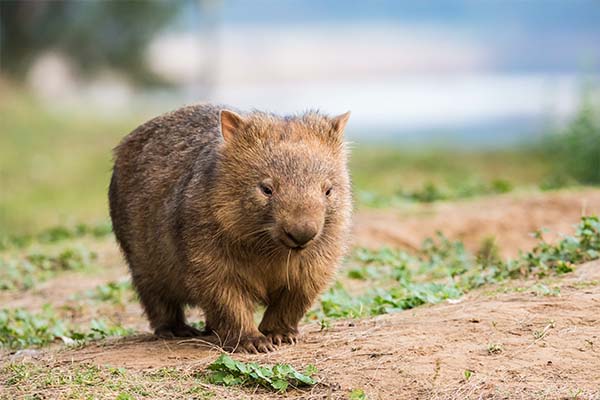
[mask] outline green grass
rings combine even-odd
[[[29,250],[24,254],[13,255],[5,254],[0,254],[0,291],[9,290],[27,290],[33,288],[37,283],[45,281],[53,277],[58,273],[66,271],[81,271],[92,268],[97,257],[96,253],[89,250],[82,245],[76,245],[57,250],[57,248],[48,252],[43,252],[39,250]]]
[[[109,302],[115,304],[123,304],[128,301],[135,300],[136,296],[134,292],[130,280],[126,280],[124,281],[112,281],[102,285],[99,285],[92,290],[86,292],[85,296],[95,301],[104,302]]]
[[[172,368],[164,368],[141,372],[110,366],[100,366],[88,364],[75,364],[52,366],[37,363],[13,362],[0,367],[0,384],[9,398],[62,398],[85,399],[120,399],[161,398],[215,399],[215,394],[208,387],[203,378],[195,371],[189,371]]]
[[[44,229],[37,234],[33,234],[10,235],[0,236],[0,250],[4,250],[12,248],[24,248],[29,246],[34,243],[43,244],[54,244],[60,242],[90,236],[88,237],[100,238],[112,235],[112,226],[109,220],[94,224],[89,224],[79,223],[73,226],[69,226],[59,225]]]
[[[317,372],[314,366],[308,365],[302,374],[288,364],[267,365],[237,361],[223,353],[205,369],[165,367],[148,371],[136,371],[110,366],[99,366],[90,364],[50,366],[43,364],[23,362],[8,363],[0,368],[0,381],[11,395],[33,398],[41,394],[55,398],[101,398],[124,399],[153,398],[175,398],[208,399],[217,398],[213,386],[240,386],[261,387],[266,390],[282,393],[292,388],[314,386],[317,382],[313,376]]]
[[[87,327],[75,327],[59,317],[51,305],[45,305],[40,312],[32,313],[20,308],[14,309],[0,309],[0,349],[16,349],[45,346],[60,340],[69,345],[86,343],[86,341],[102,339],[107,337],[130,335],[132,331],[121,326],[108,323],[103,320],[92,320]]]
[[[550,183],[573,179],[584,184],[600,185],[600,106],[593,103],[592,92],[590,90],[582,96],[580,107],[576,115],[564,129],[554,132],[546,138],[545,150],[552,161],[554,179]]]
[[[401,150],[392,146],[382,146],[357,147],[353,150],[350,164],[356,197],[360,205],[381,207],[392,206],[409,201],[429,202],[439,200],[449,200],[509,192],[516,188],[537,188],[540,182],[550,173],[551,165],[546,157],[540,152],[529,150],[485,151],[427,150]]]
[[[8,93],[0,95],[0,114],[2,121],[2,133],[0,137],[0,180],[2,188],[0,199],[0,236],[35,232],[52,225],[60,225],[74,221],[94,222],[107,220],[107,193],[111,164],[111,149],[118,143],[119,139],[133,129],[139,121],[112,121],[100,118],[91,111],[88,115],[77,115],[52,113],[42,108],[30,98],[17,91],[6,88]]]
[[[412,255],[400,250],[386,248],[376,251],[356,249],[350,261],[353,266],[347,270],[348,277],[367,281],[372,289],[360,294],[349,293],[340,281],[322,295],[319,306],[307,314],[307,318],[320,320],[323,326],[327,326],[326,318],[358,318],[395,312],[416,307],[425,304],[434,304],[444,300],[457,298],[469,291],[487,284],[497,284],[510,279],[528,277],[542,278],[553,275],[571,272],[577,264],[600,258],[600,220],[596,216],[581,217],[575,235],[564,237],[556,243],[549,243],[544,240],[541,232],[536,233],[539,242],[532,250],[521,253],[517,258],[504,261],[498,256],[499,252],[493,241],[487,238],[476,255],[469,254],[461,242],[452,242],[441,234],[434,239],[426,239],[419,255]],[[531,289],[542,295],[559,295],[560,289],[538,286]]]

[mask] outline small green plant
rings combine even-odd
[[[123,399],[144,399],[148,398],[157,399],[177,399],[182,398],[198,400],[216,398],[215,394],[206,389],[207,385],[204,379],[188,369],[181,369],[169,368],[168,373],[158,373],[158,371],[139,371],[107,366],[100,366],[84,363],[66,363],[49,361],[44,363],[22,362],[6,362],[0,366],[0,382],[2,382],[2,398],[10,399],[17,398],[36,399],[42,394],[47,398],[92,399],[114,399],[118,396]]]
[[[484,267],[491,267],[499,265],[503,262],[500,255],[500,250],[496,242],[495,238],[492,236],[484,238],[478,251],[476,255],[476,260],[478,264]]]
[[[367,400],[367,397],[363,389],[352,389],[349,395],[349,400]]]
[[[113,336],[125,336],[133,332],[118,325],[110,325],[102,320],[91,320],[88,331],[80,331],[70,326],[58,317],[51,305],[45,305],[41,311],[36,313],[31,313],[23,309],[0,309],[0,348],[17,349],[31,347],[41,347],[49,344],[60,338],[67,344],[76,344],[91,340],[95,340]]]
[[[230,386],[237,385],[259,385],[269,389],[281,392],[286,391],[289,387],[310,386],[315,385],[317,381],[312,377],[317,371],[313,365],[308,365],[304,373],[300,373],[288,364],[277,364],[273,366],[260,365],[256,363],[246,363],[232,359],[229,355],[222,354],[213,363],[208,366],[209,373],[207,374],[207,378],[210,383],[218,385]]]
[[[34,243],[51,244],[73,239],[89,236],[96,238],[101,238],[112,234],[112,227],[111,222],[107,221],[93,225],[84,224],[80,223],[72,227],[64,226],[57,226],[46,229],[35,235],[26,235],[6,236],[0,237],[0,251],[12,247],[21,248],[26,247]]]
[[[560,296],[560,287],[550,287],[542,283],[537,283],[529,288],[530,291],[535,294],[539,296]]]
[[[126,280],[122,281],[113,281],[97,286],[92,290],[85,292],[86,297],[96,301],[109,302],[115,304],[122,304],[135,297],[132,291],[132,286],[130,280]]]
[[[568,236],[555,243],[546,243],[540,231],[536,234],[539,242],[531,251],[523,253],[515,259],[504,261],[500,257],[499,249],[492,238],[486,239],[475,257],[471,256],[460,242],[451,241],[439,232],[435,238],[424,240],[420,255],[414,256],[402,251],[386,248],[376,251],[365,249],[356,249],[351,261],[360,265],[350,270],[352,276],[373,282],[373,288],[360,295],[351,295],[339,281],[322,295],[319,307],[308,313],[307,318],[322,321],[331,318],[357,318],[395,312],[459,297],[468,291],[486,284],[501,282],[508,279],[533,275],[539,278],[551,274],[560,274],[572,271],[575,265],[600,257],[600,220],[594,216],[581,217],[574,236]],[[560,289],[540,286],[531,289],[542,295],[560,295]]]
[[[70,333],[66,324],[57,317],[51,306],[46,305],[39,313],[33,314],[21,309],[4,309],[0,310],[0,347],[12,349],[17,348],[23,348],[33,346],[43,346],[53,342],[56,338],[65,337]]]
[[[490,343],[489,345],[488,343],[487,352],[488,354],[493,355],[499,354],[503,352],[503,348],[502,345],[495,343]]]
[[[556,244],[546,242],[541,231],[536,232],[536,236],[540,242],[530,251],[521,255],[517,263],[520,267],[525,267],[528,272],[543,276],[551,272],[554,272],[559,274],[571,272],[575,264],[578,264],[596,259],[600,257],[600,219],[596,216],[584,216],[578,225],[574,236],[567,236],[562,239]]]
[[[398,206],[408,202],[430,203],[438,201],[462,199],[485,195],[497,194],[501,194],[509,192],[513,190],[513,186],[509,181],[502,179],[496,179],[487,184],[477,180],[472,180],[465,182],[461,180],[459,183],[449,184],[447,188],[443,188],[432,182],[426,182],[420,189],[412,190],[398,190],[392,195],[384,196],[373,192],[363,191],[358,192],[357,196],[360,202],[370,207],[381,208]]]
[[[89,250],[83,246],[74,246],[63,249],[59,253],[50,255],[36,251],[29,252],[23,256],[15,257],[6,257],[0,258],[0,290],[26,290],[32,288],[36,283],[44,281],[53,277],[56,273],[64,271],[78,271],[83,270],[89,267],[97,257],[97,254]]]
[[[548,323],[542,330],[537,330],[533,332],[533,336],[536,342],[544,339],[547,335],[550,329],[554,328],[555,326],[555,322],[551,320]]]
[[[464,379],[465,381],[469,381],[474,373],[474,371],[467,369],[465,369],[463,373]]]
[[[554,164],[555,174],[563,180],[567,180],[565,174],[583,184],[600,184],[600,119],[597,106],[593,104],[590,87],[581,95],[581,102],[578,112],[569,124],[564,130],[556,132],[547,138],[546,148],[547,156]]]

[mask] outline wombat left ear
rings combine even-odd
[[[343,134],[345,128],[351,113],[349,111],[345,113],[332,118],[332,125],[334,132],[340,136]]]
[[[235,112],[227,110],[221,110],[220,115],[221,132],[225,142],[231,141],[234,136],[242,125],[243,123],[243,118]]]

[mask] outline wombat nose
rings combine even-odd
[[[285,228],[284,231],[289,239],[298,246],[304,246],[309,242],[317,235],[318,231],[318,227],[316,223],[312,222],[305,222],[303,223],[299,223]]]

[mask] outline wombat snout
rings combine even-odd
[[[283,243],[290,248],[298,249],[306,247],[319,233],[320,229],[320,225],[315,221],[305,220],[284,224],[281,228],[283,232]]]

